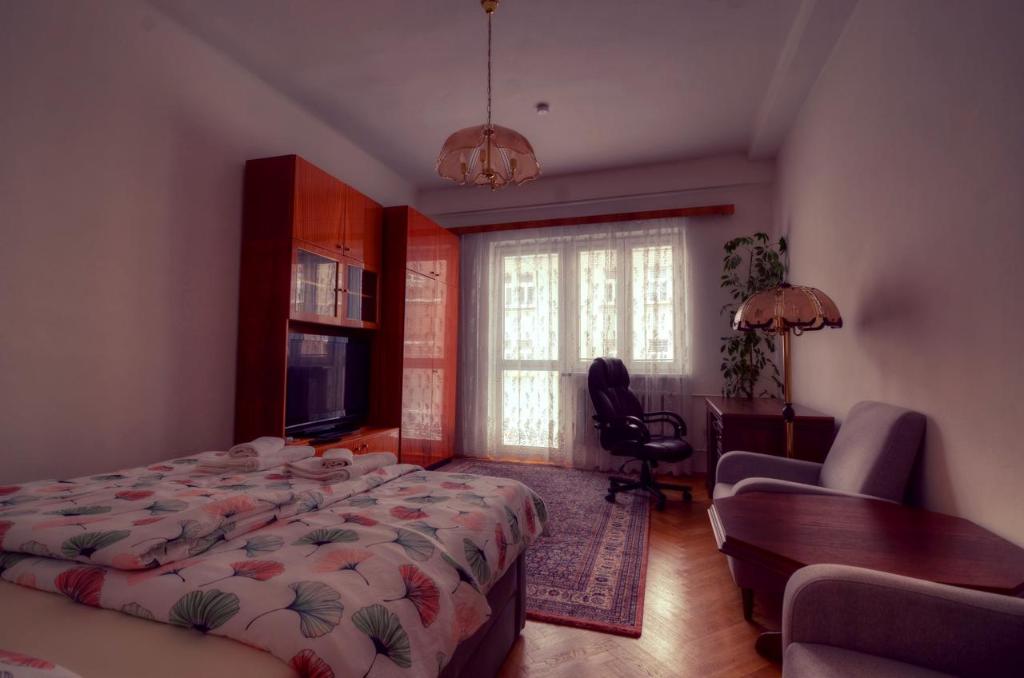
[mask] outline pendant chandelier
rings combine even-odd
[[[487,17],[487,120],[485,124],[469,127],[456,131],[445,141],[437,161],[436,169],[441,177],[452,180],[461,185],[489,186],[493,190],[512,184],[520,184],[536,179],[540,174],[540,167],[531,144],[525,137],[512,129],[492,124],[491,46],[492,18],[500,0],[480,0]]]

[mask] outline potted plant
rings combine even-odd
[[[756,292],[774,287],[785,281],[788,269],[787,244],[784,236],[773,242],[767,233],[759,232],[749,236],[735,238],[724,244],[723,270],[720,286],[728,290],[732,300],[721,308],[721,314],[727,315],[731,331],[732,320],[739,305]],[[756,391],[760,397],[778,397],[783,387],[780,373],[775,361],[775,337],[772,333],[730,331],[729,335],[722,337],[720,369],[724,380],[722,391],[723,396],[753,398]]]

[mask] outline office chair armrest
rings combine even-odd
[[[598,415],[594,415],[595,427],[600,430],[613,431],[622,435],[632,435],[632,442],[645,443],[650,441],[651,436],[649,430],[641,419],[633,416],[611,417],[605,417]]]
[[[677,437],[681,438],[687,434],[687,427],[685,422],[679,414],[665,411],[644,413],[643,420],[646,423],[656,423],[661,422],[670,423],[675,429]]]

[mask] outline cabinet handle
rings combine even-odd
[[[346,246],[347,247],[343,247],[343,250],[345,251],[349,251],[352,249],[350,248]]]

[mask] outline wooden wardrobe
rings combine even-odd
[[[288,338],[289,330],[338,335],[358,333],[372,339],[380,328],[380,305],[383,208],[366,196],[296,155],[249,160],[246,165],[240,281],[235,427],[235,439],[237,443],[264,435],[284,436]],[[397,431],[371,423],[351,434],[353,450],[397,449]],[[332,446],[345,446],[344,440]]]
[[[402,461],[427,466],[436,464],[453,457],[456,399],[459,279],[459,238],[411,207],[388,207],[384,213],[384,243],[381,324],[375,370],[382,381],[375,419],[387,425],[400,427]]]

